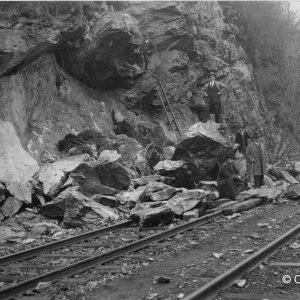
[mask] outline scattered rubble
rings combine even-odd
[[[124,215],[140,222],[141,227],[150,227],[169,224],[177,217],[187,222],[198,218],[204,214],[212,213],[222,209],[225,215],[238,216],[241,211],[247,210],[267,202],[276,201],[283,195],[289,199],[298,200],[300,196],[299,183],[291,174],[290,170],[269,166],[269,175],[265,177],[265,185],[258,189],[252,188],[242,192],[235,201],[224,198],[220,199],[214,173],[228,146],[227,142],[219,131],[219,125],[211,121],[205,123],[196,123],[188,129],[177,146],[158,147],[150,144],[144,147],[134,139],[123,134],[116,136],[105,136],[94,131],[87,131],[74,135],[70,134],[58,143],[58,149],[64,157],[59,159],[59,155],[47,155],[52,159],[43,159],[43,163],[31,180],[23,181],[3,180],[0,184],[0,220],[4,221],[14,216],[22,215],[25,209],[37,209],[38,215],[36,211],[24,224],[32,231],[28,237],[32,239],[51,230],[58,230],[58,224],[51,229],[44,220],[37,220],[35,228],[30,228],[29,222],[39,216],[57,220],[65,226],[73,227],[104,220],[117,220]],[[238,168],[245,171],[245,159],[240,153],[237,162]],[[294,175],[300,174],[294,167]]]

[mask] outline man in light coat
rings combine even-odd
[[[265,149],[263,142],[262,144],[259,139],[260,137],[258,133],[254,133],[253,136],[253,141],[249,144],[247,148],[246,153],[247,160],[249,164],[249,169],[250,169],[248,174],[253,175],[254,177],[255,188],[260,188],[264,183],[264,176],[266,173],[266,171],[267,157]]]
[[[215,120],[218,124],[223,122],[222,113],[223,115],[223,108],[220,96],[221,96],[221,90],[227,86],[224,84],[215,80],[216,78],[216,74],[212,71],[209,75],[209,82],[201,89],[205,92],[205,96],[208,97],[209,103],[209,113],[211,114],[215,114]]]

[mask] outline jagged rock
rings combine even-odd
[[[1,206],[1,210],[2,214],[6,217],[11,217],[15,215],[22,207],[24,203],[20,200],[14,197],[8,197],[5,201],[3,205]]]
[[[54,167],[53,164],[47,164],[49,165],[44,165],[40,170],[38,175],[38,179],[43,185],[43,193],[51,197],[55,196],[61,188],[66,180],[66,176],[64,172]]]
[[[143,146],[136,140],[127,136],[123,134],[115,137],[113,137],[109,139],[109,143],[111,148],[117,150],[119,154],[121,154],[122,158],[121,159],[122,164],[129,168],[134,168],[136,156],[137,155],[139,151],[143,150]]]
[[[140,201],[141,198],[144,194],[146,187],[147,186],[141,186],[133,190],[127,191],[123,191],[116,195],[116,197],[121,203],[125,203],[127,202],[132,205],[135,206],[136,203]]]
[[[136,20],[128,14],[121,12],[115,12],[113,13],[103,14],[100,19],[97,19],[96,23],[90,30],[90,40],[86,41],[78,48],[69,46],[61,51],[68,51],[63,54],[65,68],[69,73],[86,84],[91,87],[98,88],[127,87],[131,80],[143,72],[139,64],[138,56],[133,51],[141,44],[142,40],[138,29]]]
[[[32,177],[38,170],[38,164],[23,148],[13,124],[10,122],[0,120],[0,181],[11,182],[16,182],[25,183],[29,181]]]
[[[175,149],[177,149],[173,146],[166,146],[168,147],[163,147],[163,154],[162,159],[165,160],[170,160],[173,156],[175,152]]]
[[[270,200],[274,200],[275,199],[282,194],[283,190],[282,188],[278,187],[272,188],[266,187],[262,187],[260,188],[252,189],[245,191],[241,192],[236,198],[238,199],[236,200],[246,200],[246,199],[255,197],[258,198],[266,198]]]
[[[289,199],[296,200],[300,199],[300,184],[299,184],[292,186],[288,187],[287,192],[286,191],[285,197]]]
[[[184,134],[180,142],[176,148],[174,155],[172,159],[176,160],[180,160],[191,163],[196,166],[198,171],[198,175],[201,176],[210,173],[216,166],[219,161],[222,157],[224,152],[224,148],[229,147],[226,141],[223,137],[218,130],[219,125],[211,121],[205,123],[199,122],[190,127]]]
[[[283,177],[282,179],[283,179],[292,184],[297,184],[300,182],[297,180],[287,172],[282,170],[281,173]]]
[[[291,164],[287,164],[285,168],[285,170],[294,175],[299,175],[300,173],[300,161],[295,161]]]
[[[48,196],[52,197],[56,196],[59,191],[67,180],[66,174],[71,172],[77,168],[81,163],[86,162],[90,160],[90,156],[85,153],[83,154],[69,157],[56,161],[53,163],[45,165],[39,170],[38,176],[38,180],[43,183],[43,193]]]
[[[82,192],[87,195],[99,194],[108,195],[116,195],[118,190],[125,190],[130,184],[130,175],[128,171],[124,166],[116,162],[111,163],[107,163],[103,165],[97,165],[93,167],[86,164],[81,164],[72,172],[71,176],[74,180],[81,188]]]
[[[193,220],[193,219],[197,219],[199,216],[199,209],[193,209],[195,210],[188,211],[184,213],[183,214],[183,220],[187,222]]]
[[[275,188],[276,186],[272,179],[271,180],[270,176],[266,175],[264,175],[264,185],[267,187],[271,188]]]
[[[108,219],[114,220],[118,220],[119,216],[112,208],[102,205],[93,201],[89,201],[88,203],[84,204],[80,204],[73,200],[72,207],[68,208],[65,213],[63,222],[67,225],[72,227],[81,226],[88,223],[99,224],[99,220]]]
[[[182,168],[185,164],[186,163],[182,160],[175,161],[169,160],[163,160],[165,161],[160,161],[154,168],[155,171],[159,172],[159,173],[164,175],[165,174],[170,174],[170,172],[174,172],[180,168]]]
[[[177,191],[181,191],[181,189],[178,189],[165,184],[161,182],[150,182],[146,187],[142,196],[140,199],[142,202],[153,201],[161,201],[166,200],[165,197],[169,197],[171,194],[175,194]],[[153,199],[157,199],[158,200],[153,200]]]
[[[95,195],[91,197],[91,199],[98,203],[99,203],[105,206],[114,207],[118,207],[120,205],[120,201],[117,198],[117,197],[101,195]]]
[[[292,184],[296,184],[300,182],[297,180],[287,172],[283,170],[282,169],[277,167],[272,166],[268,169],[268,173],[273,176],[277,178],[278,180],[282,179],[287,181],[288,182]]]
[[[5,242],[9,239],[20,238],[24,238],[26,234],[27,233],[15,230],[9,226],[3,225],[1,225],[0,228],[0,244],[6,243]]]
[[[143,210],[133,212],[132,216],[130,217],[134,219],[139,218],[140,225],[144,228],[157,226],[161,224],[165,225],[169,224],[173,222],[174,214],[172,210],[169,206],[165,205],[157,207],[145,209]]]
[[[50,233],[52,233],[52,234],[56,231],[61,231],[61,227],[56,224],[52,222],[48,221],[43,221],[45,222],[36,223],[32,228],[28,235],[29,238],[37,237],[43,234],[46,235]]]
[[[1,211],[0,213],[0,222],[4,221],[5,217],[2,213]]]
[[[94,163],[93,166],[100,165],[107,163],[111,163],[117,161],[121,158],[121,155],[115,150],[105,150],[101,152],[98,158]]]
[[[151,182],[163,182],[165,179],[165,177],[160,175],[151,175],[147,176],[143,176],[140,178],[133,179],[132,182],[134,183],[135,187],[140,186],[144,186]]]
[[[57,161],[53,163],[52,164],[52,165],[55,169],[60,170],[67,173],[71,172],[74,170],[82,163],[90,161],[90,157],[88,154],[84,153],[84,154],[73,156],[67,157],[63,159]]]
[[[20,200],[28,204],[31,204],[32,201],[31,190],[27,184],[25,184],[18,182],[9,182],[6,184],[6,188],[10,193],[10,194],[19,200]]]
[[[118,219],[118,215],[110,208],[97,203],[89,198],[80,193],[78,187],[72,187],[67,189],[58,195],[53,201],[49,202],[39,210],[39,213],[43,215],[51,218],[55,218],[62,219],[64,223],[70,226],[81,226],[86,222],[93,221],[96,219],[108,219],[106,218]]]
[[[152,200],[153,201],[164,201],[170,199],[177,191],[178,190],[172,187],[169,187],[165,189],[164,190],[152,193],[147,193],[147,188],[145,192],[145,197],[146,197]]]
[[[177,215],[181,215],[185,212],[197,207],[201,206],[202,201],[205,199],[208,193],[208,192],[205,191],[200,189],[198,190],[186,190],[181,193],[176,194],[176,195],[169,200],[167,202],[170,207],[171,207],[173,212]]]
[[[146,157],[147,151],[146,147],[145,149],[140,150],[136,155],[134,161],[134,166],[135,168],[138,172],[140,176],[148,176],[152,174],[152,171],[149,165]]]

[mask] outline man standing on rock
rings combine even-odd
[[[260,136],[256,131],[253,135],[253,142],[250,142],[250,143],[247,148],[246,152],[246,156],[248,161],[249,169],[248,174],[250,174],[250,179],[251,181],[251,176],[254,176],[254,180],[255,188],[260,188],[264,183],[264,174],[266,174],[266,169],[267,157],[264,145],[260,142]]]
[[[216,73],[212,72],[208,75],[210,80],[202,89],[205,93],[205,97],[208,97],[209,103],[209,113],[211,114],[215,114],[215,120],[218,124],[223,122],[222,113],[223,115],[223,108],[221,100],[221,90],[226,87],[228,86],[218,81],[215,81],[216,77]]]
[[[143,58],[145,71],[147,71],[150,58],[153,49],[153,45],[149,39],[147,34],[146,36],[145,34],[144,39],[142,45],[142,56]]]

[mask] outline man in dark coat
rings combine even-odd
[[[247,133],[246,129],[244,125],[240,128],[239,132],[237,132],[235,140],[236,141],[234,142],[239,144],[238,148],[239,152],[245,155],[246,154],[246,150],[248,145],[252,139],[248,132]]]
[[[227,155],[227,160],[221,165],[218,176],[217,183],[220,195],[220,197],[227,197],[233,200],[235,200],[236,196],[242,191],[246,188],[246,183],[242,181],[234,164],[235,155],[235,151],[230,151]]]
[[[205,91],[205,96],[208,97],[209,103],[209,113],[211,114],[215,114],[215,119],[217,123],[222,123],[223,121],[222,115],[223,113],[223,108],[220,95],[221,95],[221,90],[227,86],[221,82],[215,81],[216,77],[215,72],[210,72],[209,77],[210,81],[201,89]]]
[[[151,42],[148,37],[148,35],[145,35],[142,44],[142,54],[144,62],[145,71],[147,71],[150,57],[152,53],[153,48],[154,48],[152,43]]]
[[[246,152],[247,162],[248,160],[250,171],[249,169],[248,174],[253,175],[254,177],[255,188],[260,188],[264,183],[264,176],[266,173],[266,171],[267,157],[264,145],[260,140],[260,137],[258,133],[254,133],[253,136],[253,142],[250,143],[247,148]]]

